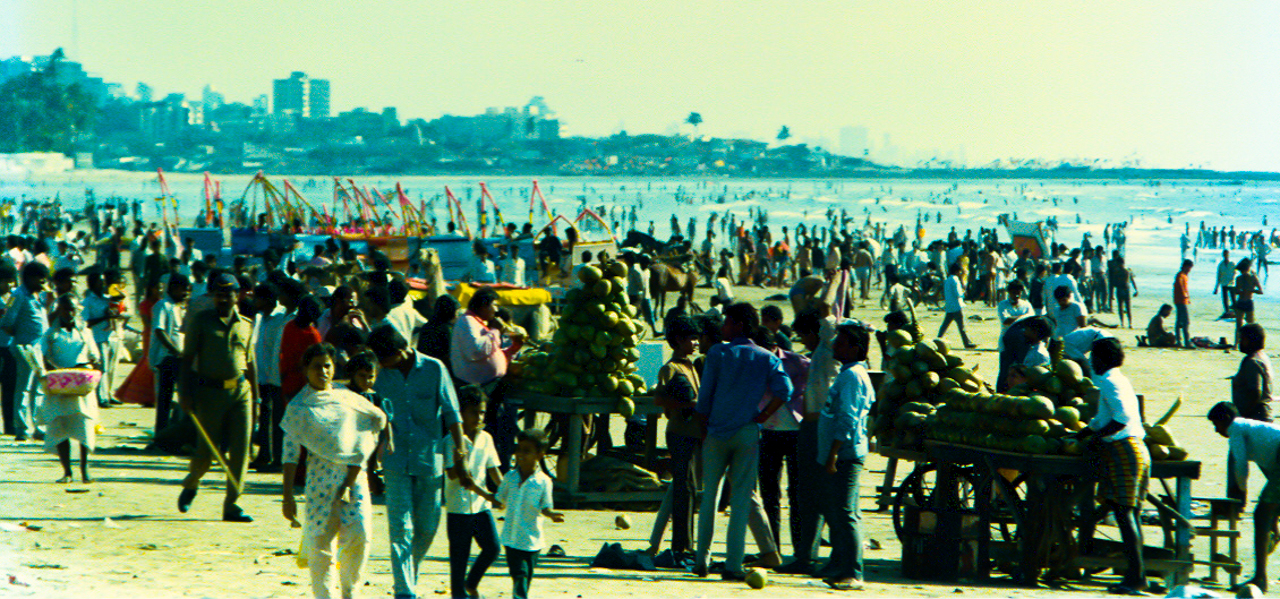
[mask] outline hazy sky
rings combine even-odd
[[[565,133],[668,132],[692,110],[704,115],[703,133],[720,136],[745,134],[770,139],[784,123],[798,137],[837,139],[840,127],[857,124],[870,129],[874,154],[885,133],[906,150],[964,148],[970,165],[1001,158],[1098,158],[1119,162],[1139,157],[1145,166],[1280,170],[1280,3],[1271,1],[1205,2],[998,2],[736,1],[487,2],[234,0],[50,0],[0,0],[0,56],[46,54],[61,45],[93,73],[129,87],[144,80],[160,94],[177,91],[194,98],[205,83],[246,104],[295,69],[332,82],[333,111],[396,106],[402,118],[476,114],[491,106],[520,105],[540,94],[563,120]]]

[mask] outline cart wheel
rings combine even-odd
[[[894,498],[892,509],[892,517],[895,534],[901,542],[906,542],[913,532],[907,530],[905,519],[907,507],[919,508],[935,505],[934,493],[937,479],[937,466],[932,463],[920,463],[901,483]],[[958,508],[971,509],[975,507],[975,494],[977,490],[978,475],[970,468],[956,468],[955,473],[958,486]]]
[[[1027,493],[1026,474],[1021,474],[1010,483],[1015,497],[1012,502],[1001,492],[995,492],[991,504],[993,515],[993,519],[997,520],[1002,540],[1006,542],[1014,542],[1017,537],[1016,523],[1013,517],[1014,503],[1021,503],[1025,500]]]

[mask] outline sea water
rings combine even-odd
[[[901,224],[912,240],[918,216],[929,213],[926,240],[944,238],[953,227],[961,237],[980,228],[997,228],[1004,240],[1008,235],[996,222],[1003,213],[1022,221],[1058,219],[1057,242],[1078,248],[1086,231],[1093,245],[1102,245],[1105,225],[1126,222],[1126,260],[1143,295],[1171,298],[1172,281],[1180,262],[1179,237],[1189,223],[1193,243],[1200,224],[1271,234],[1280,200],[1280,182],[1012,179],[991,180],[698,178],[622,177],[539,177],[538,185],[551,211],[573,218],[584,208],[599,209],[606,222],[617,222],[619,240],[631,224],[624,210],[638,207],[637,230],[646,231],[652,219],[658,239],[670,236],[672,214],[676,215],[683,233],[691,217],[696,218],[695,244],[701,244],[710,214],[754,223],[754,213],[762,210],[776,239],[784,226],[793,233],[796,225],[826,226],[828,210],[847,212],[853,227],[861,227],[867,220],[887,224],[890,235]],[[386,192],[400,183],[415,206],[424,204],[441,226],[450,219],[444,192],[447,186],[460,201],[472,231],[477,227],[478,184],[485,181],[505,220],[522,225],[530,219],[531,177],[354,177],[356,186]],[[100,199],[116,196],[143,199],[143,215],[159,221],[159,184],[154,174],[111,171],[77,171],[34,177],[0,179],[0,200],[59,198],[68,209],[82,208],[88,188]],[[189,225],[205,207],[204,178],[198,175],[165,175],[184,222]],[[1193,302],[1221,302],[1211,292],[1220,250],[1200,250],[1190,283]],[[332,177],[287,177],[315,208],[341,213],[342,203],[334,200]],[[219,176],[224,202],[244,199],[261,212],[265,203],[258,188],[249,186],[249,175]],[[1271,327],[1279,323],[1280,296],[1265,289],[1258,302],[1259,321]],[[539,199],[532,210],[535,227],[548,222]],[[1233,261],[1249,255],[1246,250],[1232,250]],[[717,246],[728,243],[717,224]],[[282,177],[272,177],[275,187],[283,188]]]

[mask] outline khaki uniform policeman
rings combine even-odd
[[[246,475],[252,425],[252,406],[257,397],[253,360],[252,321],[236,312],[234,292],[239,288],[236,279],[228,274],[221,274],[209,283],[209,293],[214,301],[214,307],[189,316],[185,324],[184,343],[180,374],[182,408],[197,418],[226,460],[230,473],[240,482]],[[188,476],[184,479],[178,505],[180,512],[186,512],[196,494],[200,480],[213,464],[215,449],[202,439],[190,463]],[[251,523],[252,519],[235,504],[240,493],[229,479],[223,509],[223,521]]]

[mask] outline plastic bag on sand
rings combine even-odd
[[[1222,599],[1223,595],[1192,585],[1182,585],[1173,588],[1166,596],[1167,599]]]
[[[309,525],[304,518],[302,525],[299,546],[295,556],[295,561],[298,568],[305,569],[309,567],[309,556],[311,544],[309,541]]]

